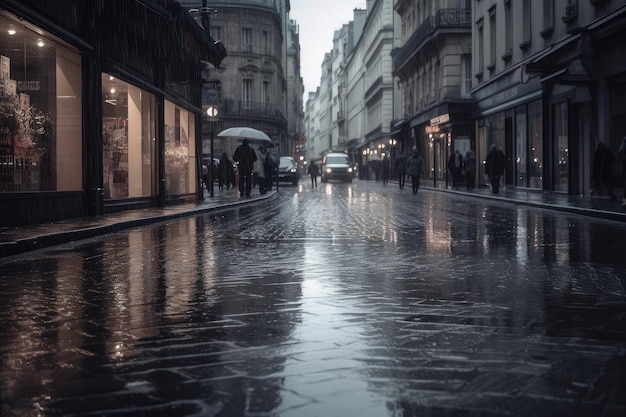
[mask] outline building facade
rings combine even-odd
[[[464,0],[438,1],[400,0],[394,3],[401,29],[402,46],[393,52],[394,65],[393,73],[401,87],[400,100],[402,104],[401,115],[396,116],[397,135],[403,152],[416,145],[424,160],[424,177],[430,179],[434,184],[447,178],[447,162],[450,155],[457,149],[463,154],[471,148],[472,138],[471,109],[471,2]]]
[[[595,185],[591,182],[594,151],[601,141],[615,153],[626,132],[625,114],[626,102],[626,60],[620,57],[626,56],[626,1],[556,0],[528,1],[493,0],[473,2],[473,97],[475,104],[473,116],[475,126],[477,157],[483,161],[490,145],[495,142],[508,156],[504,182],[509,186],[580,195],[590,194]],[[620,165],[615,164],[615,177],[619,175]],[[484,173],[480,173],[479,179],[484,179]]]
[[[288,18],[290,7],[289,0],[227,0],[221,1],[181,0],[183,7],[190,9],[200,24],[202,7],[206,4],[210,14],[209,31],[212,37],[229,46],[228,57],[211,75],[209,84],[219,86],[219,115],[216,121],[205,124],[203,138],[205,157],[210,154],[209,142],[213,135],[214,155],[218,157],[224,151],[230,156],[238,145],[238,141],[214,137],[219,131],[236,126],[248,126],[265,132],[274,142],[274,153],[281,155],[293,155],[298,140],[303,134],[303,116],[302,101],[303,85],[300,74],[299,41],[297,24]]]
[[[392,159],[395,151],[389,141],[392,135],[394,101],[397,87],[393,80],[392,69],[393,63],[391,54],[393,49],[399,45],[398,29],[394,26],[395,15],[392,0],[369,0],[367,4],[367,17],[362,34],[355,47],[355,53],[352,57],[360,56],[362,60],[361,68],[363,94],[360,98],[363,102],[363,117],[365,124],[365,133],[356,148],[360,161],[359,172],[367,174],[369,169],[368,161],[386,156]],[[358,91],[353,89],[349,94]]]
[[[311,117],[318,118],[310,125],[319,125],[319,129],[312,130],[315,151],[308,154],[310,159],[320,159],[327,152],[335,150],[348,152],[353,163],[357,166],[361,176],[366,175],[369,168],[368,161],[380,158],[382,152],[389,154],[389,144],[393,115],[393,103],[396,89],[391,71],[392,65],[391,51],[399,40],[394,25],[393,0],[369,0],[366,10],[354,9],[354,19],[334,33],[333,48],[324,58],[320,87],[317,92],[309,96],[309,100],[315,100],[311,106],[319,110]]]
[[[0,226],[19,226],[153,205],[162,205],[200,196],[199,126],[202,115],[200,89],[201,61],[218,66],[226,53],[225,48],[211,40],[176,1],[160,0],[137,2],[103,2],[95,4],[68,0],[24,1],[0,0],[0,120],[3,129],[0,138]]]

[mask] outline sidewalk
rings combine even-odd
[[[251,198],[240,198],[237,190],[225,191],[220,191],[216,189],[212,198],[205,192],[205,198],[201,201],[164,207],[155,207],[121,212],[94,217],[72,219],[51,223],[32,225],[16,228],[0,228],[0,259],[43,248],[89,238],[141,226],[184,217],[250,205],[275,197],[278,192],[274,189],[263,195],[254,190]]]
[[[43,248],[150,224],[178,218],[254,204],[277,196],[277,191],[273,190],[264,195],[254,191],[251,198],[240,198],[238,192],[233,191],[229,192],[214,192],[214,197],[207,196],[202,201],[159,208],[158,207],[138,210],[132,210],[95,217],[74,219],[58,222],[14,228],[0,228],[0,259]],[[502,188],[500,194],[492,194],[489,188],[477,188],[468,193],[462,185],[458,190],[447,188],[443,185],[435,187],[422,184],[421,188],[439,192],[444,192],[511,203],[543,208],[608,220],[626,222],[626,210],[621,209],[621,199],[611,200],[607,197],[586,196],[582,197],[510,188]]]
[[[490,187],[478,187],[471,191],[467,191],[464,185],[459,186],[458,190],[442,185],[435,187],[431,186],[425,186],[423,181],[421,188],[482,198],[486,198],[506,202],[542,208],[608,220],[626,222],[626,211],[621,206],[621,192],[616,194],[617,198],[613,201],[607,196],[574,196],[558,193],[544,192],[536,190],[526,190],[518,188],[501,188],[499,194],[492,194]]]

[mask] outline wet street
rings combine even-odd
[[[428,190],[412,195],[410,187],[400,191],[395,183],[363,182],[322,184],[314,190],[306,177],[297,188],[281,184],[278,197],[255,206],[148,226],[31,254],[0,263],[0,416],[394,416],[626,416],[626,224]]]

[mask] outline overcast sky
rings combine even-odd
[[[303,78],[305,91],[304,101],[308,100],[308,93],[315,90],[320,84],[321,68],[324,54],[331,51],[333,47],[333,39],[334,31],[339,29],[345,24],[352,20],[354,16],[353,12],[354,8],[366,9],[366,0],[291,0],[290,18],[294,20],[299,27],[301,54],[301,74]]]

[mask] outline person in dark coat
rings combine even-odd
[[[486,174],[490,177],[492,188],[492,193],[497,194],[499,193],[500,178],[503,174],[505,169],[506,163],[506,159],[504,153],[500,150],[499,150],[495,144],[491,144],[491,149],[489,153],[486,158],[485,165],[485,170]]]
[[[594,156],[593,170],[592,179],[595,183],[599,191],[606,190],[613,201],[616,198],[612,190],[611,184],[612,176],[612,166],[615,159],[610,150],[604,143],[600,142],[597,146]]]
[[[252,186],[252,175],[254,168],[254,163],[257,159],[257,155],[253,148],[249,146],[247,139],[244,139],[242,145],[237,147],[233,155],[233,160],[238,163],[239,177],[239,186],[240,196],[250,197]]]
[[[404,188],[405,182],[407,159],[406,155],[400,154],[395,161],[395,168],[397,176],[398,176],[399,188],[402,189]]]
[[[462,160],[462,156],[458,150],[456,150],[453,155],[451,155],[448,161],[448,169],[452,177],[452,186],[458,188],[460,181],[462,170],[462,166],[463,162]]]
[[[235,174],[233,164],[229,158],[226,152],[224,152],[221,158],[219,167],[220,171],[219,175],[220,181],[219,180],[220,189],[226,188],[229,191],[231,184],[234,189],[235,183]]]
[[[311,181],[312,187],[318,188],[317,187],[317,178],[319,175],[319,169],[316,163],[311,163],[308,168],[308,173],[311,177]]]
[[[390,162],[389,157],[385,154],[382,159],[381,163],[382,177],[383,185],[386,185],[388,182],[390,174]]]
[[[416,195],[419,189],[421,176],[423,171],[423,161],[421,157],[418,152],[417,148],[414,146],[410,155],[407,160],[407,174],[411,177],[412,189],[414,195]]]

